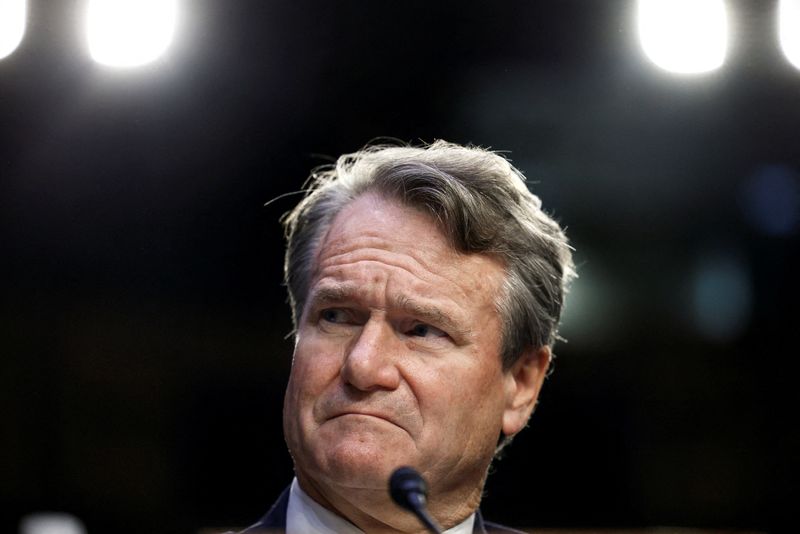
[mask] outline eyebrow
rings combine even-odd
[[[356,291],[354,287],[346,285],[328,285],[319,288],[313,291],[309,300],[310,304],[315,305],[335,303],[339,303],[350,300],[355,300],[356,296]]]
[[[391,299],[390,307],[398,309],[422,321],[439,327],[462,339],[469,336],[470,330],[460,325],[449,315],[436,306],[423,303],[402,294]],[[312,307],[328,304],[340,304],[359,300],[358,293],[358,286],[351,284],[338,284],[336,285],[327,285],[314,290],[309,301]]]

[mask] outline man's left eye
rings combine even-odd
[[[422,337],[446,337],[447,333],[437,328],[427,324],[419,323],[415,325],[408,331],[408,335]]]

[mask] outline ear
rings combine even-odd
[[[505,374],[505,408],[503,418],[503,435],[511,437],[525,427],[534,408],[551,360],[551,348],[546,346],[536,349],[527,349]]]

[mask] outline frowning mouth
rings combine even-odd
[[[391,423],[396,424],[392,419],[388,417],[383,415],[365,412],[351,411],[349,412],[343,412],[332,416],[330,419],[334,419],[343,417],[348,416],[358,416],[365,417],[374,418],[386,421]]]
[[[394,418],[380,413],[357,411],[346,411],[344,412],[337,413],[328,418],[331,420],[348,417],[359,417],[369,419],[376,419],[390,424],[400,428],[407,432],[406,428],[401,424],[398,423]]]

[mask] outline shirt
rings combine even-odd
[[[291,485],[286,520],[286,534],[363,534],[363,532],[350,522],[325,508],[315,501],[304,492],[295,477]],[[442,534],[472,534],[476,514],[473,513],[459,524],[447,530]]]

